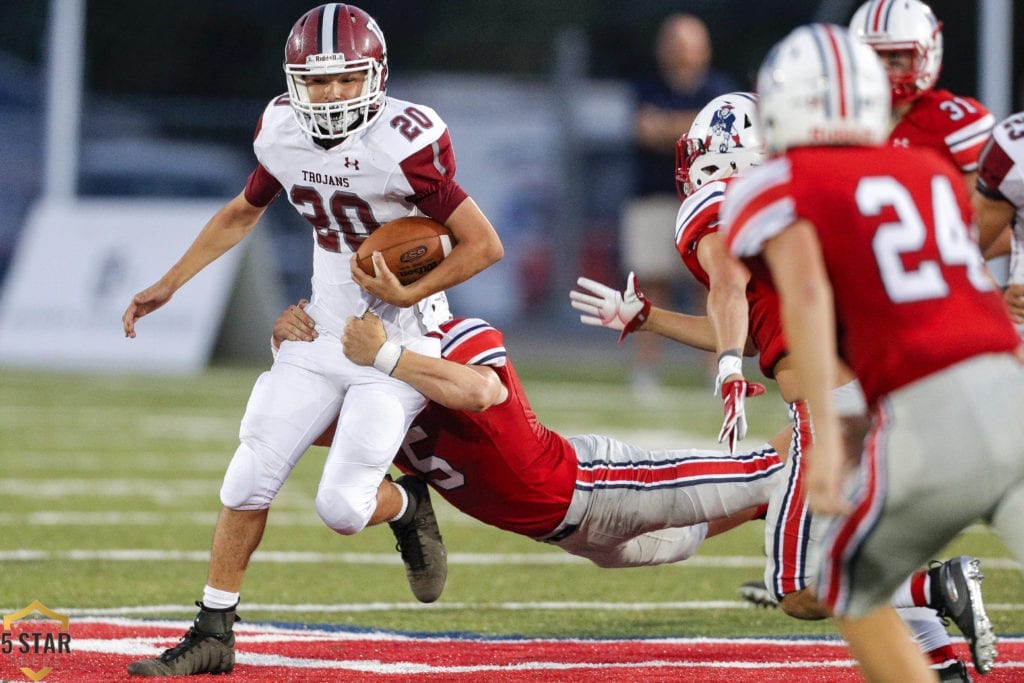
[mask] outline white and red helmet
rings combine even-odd
[[[761,163],[766,156],[757,109],[757,95],[749,92],[733,92],[714,98],[696,116],[688,132],[676,142],[676,185],[680,198],[684,198],[708,182],[733,176],[748,167]]]
[[[904,103],[914,99],[922,92],[932,88],[938,79],[942,64],[943,50],[942,26],[928,5],[918,0],[870,0],[859,7],[850,22],[850,29],[858,37],[876,51],[905,51],[913,53],[912,65],[909,71],[902,73],[889,72],[893,105]]]
[[[758,106],[765,145],[770,153],[779,153],[793,147],[815,145],[876,145],[884,143],[888,136],[891,107],[890,88],[884,67],[875,52],[851,34],[846,28],[829,24],[809,24],[796,29],[773,47],[759,69],[757,80]]]
[[[338,3],[327,3],[307,12],[293,25],[286,44],[284,68],[292,109],[299,126],[307,133],[318,139],[340,139],[359,131],[370,123],[383,106],[388,73],[386,44],[383,34],[374,19],[364,11],[354,6]],[[356,98],[338,102],[310,103],[305,81],[305,76],[364,72],[367,76],[362,93]]]

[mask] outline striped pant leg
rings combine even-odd
[[[815,582],[817,546],[823,529],[812,519],[807,504],[803,472],[803,461],[812,440],[812,426],[806,402],[798,401],[789,405],[789,412],[793,425],[793,435],[784,480],[773,492],[769,501],[765,529],[765,547],[767,559],[765,574],[765,584],[780,601],[786,595],[806,588]]]
[[[664,530],[701,524],[765,503],[780,481],[783,465],[777,453],[767,444],[751,452],[732,456],[725,451],[693,449],[655,450],[641,448],[599,435],[583,435],[570,438],[579,459],[576,490],[564,521],[577,526],[577,531],[559,545],[568,551],[586,556],[603,566],[630,566],[682,559],[694,550],[650,550],[666,543],[691,545],[691,535],[664,533]],[[638,553],[625,553],[622,545],[642,535],[650,535],[651,547]],[[602,548],[607,549],[606,558],[607,565],[598,560]]]

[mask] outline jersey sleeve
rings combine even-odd
[[[274,201],[282,189],[281,184],[259,163],[249,176],[244,191],[244,195],[247,201],[254,206],[261,207],[267,206]]]
[[[989,137],[995,121],[993,116],[984,105],[971,97],[955,95],[945,89],[929,89],[920,95],[911,108],[898,122],[889,137],[895,147],[925,147],[932,148],[950,161],[963,175],[977,170],[978,157]]]
[[[441,325],[442,337],[441,357],[454,362],[466,365],[486,365],[494,367],[503,367],[507,360],[507,353],[504,346],[502,333],[485,321],[477,318],[451,320]]]
[[[979,154],[989,138],[995,121],[994,117],[984,105],[974,98],[963,96],[957,96],[945,90],[933,91],[933,100],[927,109],[926,126],[942,133],[945,146],[953,162],[962,173],[970,173],[977,170]]]
[[[694,277],[706,287],[710,285],[710,279],[697,258],[698,243],[704,238],[717,232],[719,225],[719,215],[727,184],[718,180],[702,187],[692,194],[681,204],[676,218],[675,239],[676,248],[683,262]]]
[[[991,138],[980,155],[977,182],[977,190],[988,198],[1007,201],[1017,207],[1024,206],[1024,168],[1020,162],[1024,162],[1024,114],[1016,114],[1002,122],[996,127]]]
[[[978,191],[983,195],[992,199],[1006,199],[999,189],[1013,165],[1013,161],[996,139],[992,138],[982,152],[979,158],[979,165],[976,186]]]
[[[960,128],[945,137],[945,142],[958,168],[964,173],[969,173],[977,170],[979,153],[989,138],[994,122],[994,117],[986,112],[984,116]]]
[[[437,140],[423,147],[402,161],[400,165],[404,174],[413,190],[413,195],[409,198],[423,213],[442,224],[468,195],[454,179],[456,167],[455,158],[447,129]]]
[[[729,185],[722,206],[720,231],[725,238],[727,247],[731,253],[740,258],[755,256],[762,251],[765,243],[797,220],[796,207],[790,188],[792,177],[790,160],[784,156],[755,168]]]

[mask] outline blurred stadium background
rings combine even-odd
[[[118,319],[129,296],[161,274],[201,226],[203,211],[238,192],[254,161],[249,141],[264,102],[282,90],[282,44],[292,22],[315,2],[243,0],[114,3],[107,0],[14,0],[0,5],[0,283],[0,363],[123,369],[124,343],[117,343]],[[748,85],[766,49],[798,24],[817,19],[846,24],[857,0],[795,0],[787,3],[732,0],[613,2],[522,0],[448,0],[442,3],[366,0],[358,4],[377,17],[388,38],[391,94],[434,106],[449,122],[458,157],[460,181],[486,210],[507,244],[506,260],[452,293],[457,312],[481,315],[524,335],[520,353],[551,351],[542,339],[614,350],[607,336],[578,325],[564,295],[579,273],[613,282],[622,282],[616,237],[619,208],[630,190],[631,78],[653,70],[651,38],[659,21],[671,11],[696,12],[709,23],[717,66]],[[309,291],[309,230],[282,200],[264,220],[243,263],[230,264],[220,282],[175,299],[180,311],[192,311],[213,300],[206,318],[175,320],[177,327],[199,326],[188,361],[160,365],[160,353],[183,353],[164,346],[143,354],[146,369],[199,369],[210,357],[264,360],[265,335],[272,313]],[[1022,34],[1023,12],[1008,0],[977,2],[935,0],[931,4],[944,23],[946,55],[941,84],[959,93],[976,94],[999,115],[1021,108],[1023,65],[997,37]],[[15,284],[9,273],[28,221],[65,223],[42,234],[50,259],[77,265]],[[77,209],[33,218],[32,209],[45,192],[87,200],[104,199],[96,219]],[[64,355],[60,345],[26,341],[36,331],[44,338],[57,324],[85,326],[84,316],[91,321],[76,337],[84,347],[75,359]],[[19,321],[22,347],[4,352],[14,331],[8,321]],[[104,232],[121,207],[127,225]],[[139,198],[171,200],[171,205],[138,205]],[[91,358],[84,346],[117,348]],[[68,224],[67,215],[87,222],[87,231]],[[37,329],[25,324],[32,317],[52,321]],[[74,37],[53,39],[58,23]],[[88,235],[81,244],[60,237],[70,234]],[[173,213],[202,199],[193,212]],[[694,358],[677,349],[683,363]],[[150,243],[149,257],[138,255]]]
[[[237,441],[237,427],[252,381],[269,362],[267,343],[273,318],[286,303],[308,294],[309,229],[282,200],[268,213],[245,254],[184,288],[162,314],[142,322],[139,340],[124,341],[119,319],[130,296],[164,272],[221,202],[239,191],[254,162],[250,145],[254,124],[267,100],[284,90],[280,59],[287,30],[317,0],[135,0],[9,0],[0,4],[0,411],[1,608],[15,610],[35,598],[70,613],[189,617],[204,575],[220,479]],[[458,178],[488,213],[506,243],[506,260],[451,294],[456,312],[488,317],[502,326],[541,419],[563,433],[602,432],[654,447],[708,446],[720,423],[720,406],[709,394],[700,354],[672,349],[671,381],[657,403],[636,403],[625,392],[625,352],[608,332],[580,326],[565,294],[578,274],[622,283],[616,239],[618,210],[629,189],[630,79],[652,69],[651,37],[660,19],[672,11],[695,11],[710,25],[717,66],[747,84],[767,48],[797,25],[814,19],[846,23],[857,1],[647,0],[626,3],[580,0],[366,0],[356,3],[377,17],[388,38],[391,94],[434,106],[449,123],[459,162]],[[439,516],[454,559],[445,603],[410,620],[409,597],[386,529],[342,540],[320,525],[310,504],[323,453],[306,456],[283,492],[246,584],[247,619],[336,623],[362,627],[566,636],[832,634],[830,624],[802,622],[740,605],[735,586],[760,575],[762,526],[754,524],[710,542],[694,563],[617,572],[566,561],[555,549],[485,527],[439,503]],[[976,94],[999,115],[1024,107],[1024,69],[1017,47],[986,54],[978,34],[1024,35],[1024,9],[1010,0],[932,0],[945,25],[946,58],[941,84],[958,93]],[[982,556],[991,615],[1000,634],[1024,633],[1023,579],[997,539],[980,527],[963,535],[947,552]],[[748,405],[752,441],[772,434],[786,417],[776,393]],[[71,27],[71,39],[50,40],[51,32]],[[139,377],[154,371],[181,376]]]

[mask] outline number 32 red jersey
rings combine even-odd
[[[880,396],[958,362],[982,353],[1013,351],[1019,341],[969,232],[970,206],[960,176],[932,150],[859,147],[798,148],[755,169],[728,187],[722,214],[723,229],[730,251],[741,258],[759,256],[766,242],[799,219],[807,219],[815,226],[833,291],[841,354],[859,377],[869,402],[875,402]]]

